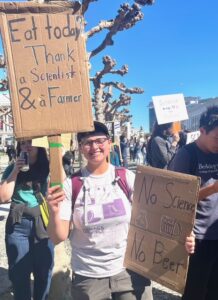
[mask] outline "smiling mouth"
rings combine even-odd
[[[90,153],[91,156],[93,156],[101,154],[103,152],[93,152],[95,153]]]

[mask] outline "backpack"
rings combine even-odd
[[[114,184],[118,183],[119,186],[130,201],[131,191],[127,183],[126,176],[126,169],[122,167],[115,167],[115,180],[111,183]],[[73,174],[71,178],[72,180],[72,188],[73,186],[72,195],[72,211],[77,198],[77,197],[80,191],[83,186],[83,182],[81,178],[79,178],[83,176],[82,175],[81,169]]]

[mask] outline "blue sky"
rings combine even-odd
[[[114,46],[108,48],[91,60],[92,69],[91,75],[102,69],[102,56],[109,55],[118,62],[116,68],[120,68],[124,64],[129,65],[129,73],[123,77],[115,76],[112,78],[123,83],[130,87],[136,86],[144,89],[144,94],[140,95],[132,95],[132,102],[130,109],[133,116],[133,126],[138,127],[142,125],[145,130],[148,130],[148,104],[151,100],[151,96],[178,93],[182,93],[186,96],[198,96],[202,98],[214,97],[218,96],[218,0],[157,0],[153,6],[145,6],[143,9],[144,19],[131,29],[118,33],[114,39]],[[99,21],[114,18],[121,3],[129,1],[111,0],[99,0],[92,3],[86,17],[88,23],[87,29],[97,25]],[[92,50],[99,43],[99,37],[88,40],[87,51]],[[128,2],[132,4],[133,0]]]

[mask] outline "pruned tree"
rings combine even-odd
[[[116,113],[116,119],[120,121],[120,125],[121,127],[125,125],[127,123],[125,122],[130,122],[132,121],[132,117],[133,117],[130,113],[129,115],[129,110],[124,108],[124,109],[119,112]]]
[[[102,82],[103,76],[107,74],[115,74],[123,76],[128,72],[128,66],[124,65],[121,69],[117,70],[112,69],[116,66],[116,61],[110,58],[110,56],[104,56],[103,61],[104,67],[102,71],[97,72],[91,79],[94,86],[93,103],[96,120],[102,121],[112,119],[118,114],[119,110],[122,106],[126,106],[130,104],[132,98],[127,94],[138,94],[143,93],[143,90],[139,88],[135,88],[129,89],[122,83],[112,81],[108,82]],[[88,58],[89,60],[103,51],[106,47],[114,45],[113,37],[120,32],[134,27],[137,23],[143,19],[144,15],[142,11],[142,7],[154,4],[154,0],[135,0],[132,5],[125,3],[121,5],[117,12],[117,14],[113,19],[100,21],[96,26],[85,32],[86,39],[90,39],[101,32],[106,32],[105,36],[101,42],[93,49],[88,54]],[[40,3],[49,3],[47,2],[62,4],[72,2],[72,9],[74,13],[78,12],[84,16],[93,2],[98,2],[98,0],[68,1],[38,0],[32,0],[33,2]],[[105,90],[109,87],[119,89],[122,93],[118,100],[112,100],[112,94],[111,94]],[[8,88],[8,81],[5,79],[0,80],[0,91],[6,91]],[[5,61],[2,55],[0,57],[0,68],[5,67]],[[125,116],[125,111],[123,113]]]
[[[128,73],[128,67],[126,64],[119,69],[114,69],[116,65],[116,61],[109,56],[103,56],[103,65],[104,65],[103,69],[95,74],[95,76],[90,78],[91,82],[93,83],[94,89],[93,96],[94,94],[93,100],[93,104],[95,111],[95,115],[96,119],[102,122],[105,121],[112,121],[118,113],[120,108],[124,106],[128,106],[131,101],[131,97],[127,94],[140,94],[144,92],[143,89],[137,87],[131,88],[126,87],[125,84],[119,82],[113,81],[107,81],[103,82],[103,77],[109,74],[112,75],[118,75],[123,76]],[[119,99],[113,100],[112,97],[113,96],[112,91],[113,87],[121,92]],[[123,114],[125,114],[126,110],[123,110]]]
[[[118,32],[129,29],[136,25],[136,23],[142,20],[144,16],[141,10],[141,6],[150,5],[154,4],[154,0],[135,0],[131,6],[127,3],[122,4],[118,10],[117,16],[113,19],[100,21],[101,22],[86,33],[87,38],[91,38],[98,33],[104,30],[109,30],[102,42],[94,49],[88,54],[90,58],[98,54],[108,46],[112,46],[114,43],[113,38]],[[97,1],[99,0],[87,0],[82,2],[82,10],[83,16],[88,8],[91,2]]]

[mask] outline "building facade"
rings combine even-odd
[[[11,113],[6,113],[10,108],[11,106],[9,94],[0,94],[0,145],[7,146],[5,145],[10,144],[14,142],[13,126],[13,122]]]
[[[207,107],[218,105],[218,97],[214,98],[212,98],[204,99],[200,100],[195,103],[187,105],[187,109],[189,118],[190,119],[182,121],[182,128],[186,130],[193,131],[195,131],[199,129],[199,122],[201,114],[205,111],[206,111]]]

